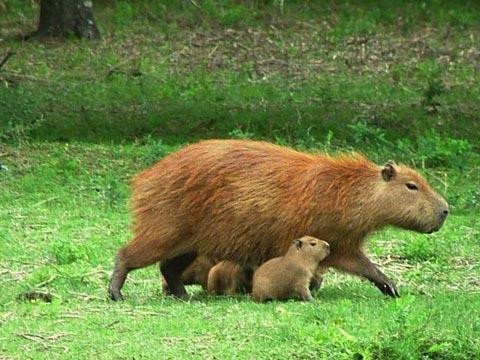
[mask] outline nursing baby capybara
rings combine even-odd
[[[250,293],[252,288],[252,281],[253,271],[249,268],[244,268],[236,264],[229,261],[222,261],[210,269],[208,276],[208,280],[207,289],[209,293],[220,295],[232,295],[242,293]]]
[[[207,285],[209,272],[211,268],[215,265],[211,260],[204,256],[198,256],[186,269],[182,274],[181,280],[184,285],[201,285],[204,291],[207,291]],[[164,293],[168,293],[170,292],[166,281],[163,277],[162,285]]]
[[[369,234],[390,225],[429,234],[440,229],[448,215],[448,205],[416,171],[390,162],[381,168],[357,153],[332,157],[322,154],[310,154],[264,142],[236,140],[210,140],[193,144],[167,156],[135,177],[133,198],[134,216],[134,239],[119,251],[109,289],[110,297],[115,300],[122,299],[121,289],[129,271],[160,262],[162,272],[171,293],[180,298],[187,297],[180,275],[199,254],[219,262],[226,259],[245,267],[257,266],[270,259],[285,254],[292,240],[307,234],[329,242],[331,253],[321,264],[324,268],[331,267],[364,277],[372,282],[384,293],[394,297],[399,296],[394,283],[377,268],[362,251],[362,245]]]
[[[287,253],[283,256],[271,259],[259,267],[254,273],[253,278],[252,296],[255,301],[262,302],[269,300],[283,300],[291,298],[297,298],[305,301],[309,301],[313,300],[309,287],[321,261],[329,255],[330,251],[330,247],[328,243],[310,236],[303,236],[302,238],[294,240]]]

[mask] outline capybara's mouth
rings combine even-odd
[[[417,229],[417,231],[427,234],[431,234],[438,231],[440,229],[441,225],[439,226],[433,227],[426,229]]]
[[[430,234],[431,234],[440,230],[442,227],[444,223],[444,222],[443,220],[440,224],[432,228],[428,231],[425,233]]]
[[[434,225],[433,226],[423,225],[419,223],[415,224],[412,229],[412,230],[427,234],[431,234],[440,230],[443,226],[445,222],[446,218],[443,218]]]

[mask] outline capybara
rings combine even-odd
[[[377,268],[362,251],[362,245],[369,234],[390,225],[425,233],[431,233],[440,229],[448,214],[448,204],[418,173],[407,167],[389,162],[383,167],[376,165],[360,154],[346,154],[333,157],[323,154],[306,153],[264,142],[240,140],[209,140],[193,144],[167,156],[151,167],[138,174],[133,183],[134,237],[118,254],[109,288],[110,297],[115,300],[122,299],[121,289],[129,271],[160,262],[161,271],[172,294],[182,298],[187,296],[180,275],[199,254],[219,262],[227,259],[244,267],[258,266],[269,259],[285,254],[292,240],[307,234],[328,241],[332,252],[321,264],[326,267],[331,267],[364,277],[372,282],[384,293],[394,297],[399,296],[394,283]]]
[[[271,259],[260,266],[254,273],[253,278],[252,296],[255,301],[262,302],[269,300],[283,300],[291,298],[298,298],[305,301],[309,301],[313,300],[310,290],[310,285],[315,273],[318,268],[321,261],[329,255],[330,251],[330,247],[328,243],[310,236],[304,236],[299,239],[294,240],[287,252],[286,255]]]
[[[232,295],[242,293],[250,293],[252,288],[252,281],[253,271],[249,268],[244,268],[236,264],[229,261],[222,261],[211,268],[208,277],[208,283],[207,288],[209,293],[220,295],[224,294],[227,295]]]
[[[198,256],[186,269],[181,275],[181,279],[184,285],[201,285],[204,291],[207,291],[207,285],[209,272],[211,268],[215,265],[212,261],[204,256]],[[166,280],[163,277],[163,289],[164,293],[170,293]]]

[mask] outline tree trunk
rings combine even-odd
[[[41,5],[39,26],[36,35],[42,37],[66,37],[74,35],[80,38],[96,39],[100,39],[100,33],[94,22],[93,15],[93,8],[92,1],[82,0],[42,0]]]

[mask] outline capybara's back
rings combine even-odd
[[[263,142],[232,140],[210,140],[191,145],[166,157],[137,176],[133,184],[134,238],[129,244],[119,251],[110,287],[110,294],[113,299],[122,299],[120,290],[129,271],[158,262],[172,294],[183,298],[187,295],[180,278],[182,272],[200,254],[216,261],[229,260],[245,267],[257,266],[269,259],[284,254],[293,239],[308,234],[330,242],[332,253],[324,264],[367,277],[388,294],[397,292],[379,270],[362,258],[361,243],[368,234],[387,225],[392,225],[423,232],[431,232],[440,229],[448,211],[446,202],[436,194],[422,177],[409,168],[388,164],[383,168],[358,155],[345,155],[334,158],[320,154],[310,154]]]

